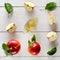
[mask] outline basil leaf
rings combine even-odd
[[[9,3],[5,3],[4,6],[5,4],[5,8],[8,13],[9,14],[13,12],[13,6]]]
[[[57,6],[55,2],[49,2],[51,3],[47,3],[45,7],[45,10],[51,11],[55,9],[56,9]]]
[[[3,49],[7,57],[8,56],[13,56],[11,54],[7,52],[9,50],[8,46],[4,43],[2,45],[2,49]]]
[[[11,54],[6,51],[5,52],[6,56],[12,56],[12,54]]]
[[[54,48],[53,48],[46,53],[49,55],[54,55],[56,53],[57,49],[55,46]]]
[[[2,45],[2,49],[5,51],[9,50],[8,46],[4,43]]]

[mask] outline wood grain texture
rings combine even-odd
[[[33,3],[34,3],[35,6],[45,6],[46,4],[47,3],[52,1],[56,2],[59,7],[60,5],[60,0],[0,0],[0,6],[4,6],[4,3],[7,2],[11,3],[13,6],[23,6],[25,1],[29,1]]]
[[[59,54],[60,50],[60,21],[59,23],[60,19],[60,0],[0,0],[0,60],[5,60],[3,59],[8,60],[38,60],[36,59],[41,60],[59,60],[60,58],[60,52]],[[46,37],[46,35],[50,30],[51,32],[51,29],[48,23],[48,21],[47,14],[48,14],[46,10],[45,12],[44,6],[48,3],[46,2],[51,2],[52,1],[56,2],[58,7],[57,8],[56,10],[52,11],[52,12],[56,19],[57,29],[56,30],[58,35],[58,39],[54,42],[54,44],[49,42]],[[6,57],[3,50],[2,49],[2,43],[5,43],[3,42],[7,43],[8,39],[9,41],[11,39],[18,39],[21,44],[21,51],[16,55],[12,57]],[[28,39],[30,39],[32,35],[32,34],[36,34],[37,40],[40,44],[41,46],[41,52],[36,56],[35,57],[30,55],[27,50],[27,45]],[[34,28],[36,29],[31,31],[35,31],[36,32],[31,32],[27,33],[22,31],[24,31],[24,27],[25,23],[33,16],[38,18],[38,24],[36,28]],[[33,3],[34,3],[35,7],[34,11],[32,13],[28,13],[24,8],[23,6],[25,1],[29,1]],[[10,3],[14,6],[14,10],[13,15],[8,16],[8,15],[4,8],[4,4],[5,2],[9,2]],[[16,32],[13,34],[8,34],[6,31],[6,26],[10,23],[13,22],[16,24],[17,28]],[[57,45],[57,49],[58,49],[56,54],[53,56],[48,56],[46,53],[49,49],[55,45],[56,43]]]
[[[25,60],[23,59],[30,60],[38,60],[36,59],[41,60],[59,60],[60,58],[60,57],[52,57],[54,58],[50,57],[43,57],[45,58],[41,57],[24,57],[26,58],[22,57],[5,57],[3,58],[4,57],[0,58],[1,60],[5,59],[6,60]]]

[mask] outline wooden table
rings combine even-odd
[[[59,60],[60,58],[60,0],[0,0],[0,60],[5,60],[3,59],[8,60]],[[56,19],[57,24],[57,28],[58,38],[56,42],[54,43],[59,45],[57,45],[57,53],[56,54],[52,56],[48,56],[46,53],[54,44],[49,43],[49,42],[46,37],[46,35],[50,30],[51,32],[51,29],[48,23],[47,12],[44,8],[44,7],[46,4],[46,3],[50,2],[53,1],[57,3],[57,7],[58,6],[56,10],[52,11],[52,12]],[[21,46],[21,51],[16,55],[12,57],[6,57],[3,50],[2,49],[2,45],[1,47],[2,43],[6,42],[10,39],[12,39],[13,38],[18,39],[21,44],[22,48]],[[27,44],[29,38],[30,40],[31,35],[35,33],[36,34],[37,40],[41,45],[41,52],[36,56],[32,56],[28,53],[27,48]],[[33,31],[28,33],[24,32],[24,27],[25,23],[33,16],[38,18],[38,24],[35,31],[34,29]],[[17,29],[15,33],[13,34],[9,34],[5,31],[7,30],[5,29],[8,24],[10,23],[13,22],[17,25]],[[31,13],[29,13],[25,10],[24,5],[23,7],[25,1],[32,1],[30,2],[34,3],[35,7],[34,11]],[[6,2],[7,2],[11,3],[14,7],[14,10],[13,15],[9,16],[8,15],[4,7],[4,3]]]

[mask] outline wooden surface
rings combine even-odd
[[[27,0],[33,2],[35,6],[35,8],[33,12],[32,13],[28,13],[24,8],[23,5],[25,1],[28,1],[26,0],[0,0],[0,60],[5,60],[3,59],[8,60],[38,60],[36,59],[41,60],[59,60],[60,58],[60,0]],[[56,19],[57,29],[56,30],[58,34],[58,38],[54,43],[53,45],[53,43],[49,43],[49,42],[46,37],[46,35],[50,30],[51,32],[51,29],[48,23],[47,13],[48,12],[44,10],[44,7],[48,1],[49,2],[52,1],[56,2],[58,7],[57,8],[57,9],[52,12]],[[21,44],[22,48],[21,46],[21,51],[16,55],[12,57],[6,57],[3,50],[2,49],[1,44],[2,46],[2,43],[6,42],[10,39],[12,39],[13,38],[18,39]],[[37,37],[37,41],[41,44],[41,48],[42,48],[40,53],[36,56],[32,56],[28,53],[27,49],[27,45],[28,39],[30,39],[32,34],[34,34],[35,33]],[[38,18],[38,24],[35,30],[32,31],[34,32],[30,32],[28,33],[24,32],[24,27],[25,23],[33,16]],[[5,29],[8,24],[10,23],[13,22],[17,25],[17,29],[15,33],[13,34],[8,34]],[[9,16],[8,15],[4,8],[4,4],[5,2],[9,2],[14,6],[14,10],[13,15]],[[48,50],[49,49],[55,45],[56,43],[57,45],[57,49],[58,49],[56,54],[53,56],[48,56],[46,53]]]

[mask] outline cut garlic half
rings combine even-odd
[[[47,39],[50,41],[55,41],[57,38],[57,33],[55,32],[49,32],[47,35]]]
[[[10,23],[6,28],[7,32],[11,33],[15,32],[16,28],[16,25],[14,23]]]

